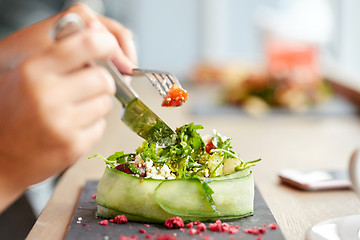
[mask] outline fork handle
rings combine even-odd
[[[130,101],[138,97],[134,90],[129,86],[124,78],[111,61],[97,60],[96,59],[95,63],[105,68],[110,73],[114,80],[116,85],[116,92],[115,96],[122,104],[125,108],[129,103]],[[53,30],[52,35],[53,35],[53,39],[58,40],[73,34],[84,29],[85,29],[85,25],[81,17],[74,13],[70,13],[63,16],[58,22]]]

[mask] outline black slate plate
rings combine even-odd
[[[122,236],[131,237],[129,236],[137,235],[139,240],[142,239],[146,239],[146,234],[151,234],[151,239],[156,240],[160,234],[165,234],[175,236],[179,239],[192,239],[203,240],[205,235],[211,238],[209,239],[229,239],[233,240],[238,239],[245,240],[249,239],[250,240],[260,239],[264,240],[268,239],[279,240],[285,239],[282,234],[280,229],[272,230],[266,226],[276,222],[272,214],[257,188],[255,190],[254,215],[231,222],[235,225],[238,225],[240,230],[238,233],[234,234],[215,232],[207,230],[200,235],[190,235],[188,229],[184,232],[182,232],[178,229],[167,229],[163,226],[158,224],[151,224],[147,227],[144,223],[140,223],[130,222],[126,224],[117,224],[111,223],[107,226],[100,225],[99,223],[102,219],[97,218],[95,214],[96,210],[96,204],[92,196],[96,192],[98,181],[88,181],[84,187],[73,217],[66,239],[69,240],[105,240],[110,240],[114,239],[118,240]],[[261,236],[242,232],[245,229],[253,228],[254,227],[266,228],[266,233]],[[139,233],[139,229],[145,229],[146,233]]]

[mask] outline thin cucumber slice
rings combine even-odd
[[[215,191],[212,196],[219,213],[215,213],[206,199],[199,180],[193,179],[169,180],[159,180],[147,178],[141,178],[121,172],[115,169],[106,168],[103,176],[98,185],[96,201],[102,208],[99,208],[97,214],[102,217],[113,217],[121,213],[127,216],[129,220],[147,222],[163,222],[170,217],[179,216],[186,220],[192,221],[199,220],[203,221],[221,219],[233,219],[251,215],[253,211],[254,185],[252,175],[250,171],[246,170],[239,171],[232,174],[207,179],[208,184]],[[188,198],[193,200],[184,204]]]
[[[202,188],[200,181],[193,179],[180,179],[162,182],[155,190],[155,198],[157,202],[165,211],[175,215],[199,216],[204,217],[221,217],[251,214],[253,211],[254,187],[253,175],[251,174],[241,178],[230,178],[222,180],[213,180],[208,181],[208,184],[214,192],[212,196],[213,199],[218,212],[215,212],[207,200]]]
[[[100,205],[110,209],[130,214],[137,215],[141,214],[141,215],[146,218],[163,220],[173,216],[172,215],[164,211],[155,200],[154,196],[155,188],[163,181],[161,180],[140,178],[119,171],[115,169],[106,168],[103,176],[98,184],[96,202]]]

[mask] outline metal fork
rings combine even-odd
[[[97,60],[95,63],[106,68],[115,81],[116,87],[116,98],[122,103],[123,107],[122,119],[126,125],[127,125],[137,134],[150,142],[154,142],[162,146],[168,146],[174,143],[175,139],[175,132],[140,100],[137,94],[126,81],[122,74],[117,69],[111,61]],[[73,13],[69,13],[61,18],[53,30],[52,35],[55,40],[59,40],[85,28],[85,25],[80,16]],[[157,72],[154,76],[155,78],[160,80],[160,76],[167,77],[170,79],[176,79],[170,74],[166,74]],[[164,84],[158,84],[154,81],[154,86],[162,85],[167,93],[170,82],[163,80]],[[136,72],[145,72],[145,76],[152,76],[146,71],[137,70]]]
[[[134,69],[133,72],[132,76],[134,77],[141,76],[145,76],[152,84],[158,91],[160,95],[164,98],[167,94],[170,89],[174,84],[180,87],[181,87],[181,85],[177,78],[172,74],[168,72],[164,72],[155,70],[139,69]]]

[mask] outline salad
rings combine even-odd
[[[160,147],[153,143],[146,141],[132,153],[117,152],[106,158],[97,153],[89,158],[98,156],[104,160],[107,166],[98,186],[96,200],[98,207],[97,215],[101,217],[110,218],[120,215],[124,215],[130,220],[148,222],[163,222],[167,219],[178,215],[185,221],[201,221],[223,219],[235,219],[253,214],[254,186],[253,176],[250,168],[262,159],[247,162],[243,162],[234,152],[231,145],[231,139],[221,136],[215,129],[212,135],[201,137],[198,131],[203,126],[190,123],[176,129],[175,133],[176,139],[175,144],[167,147]]]

